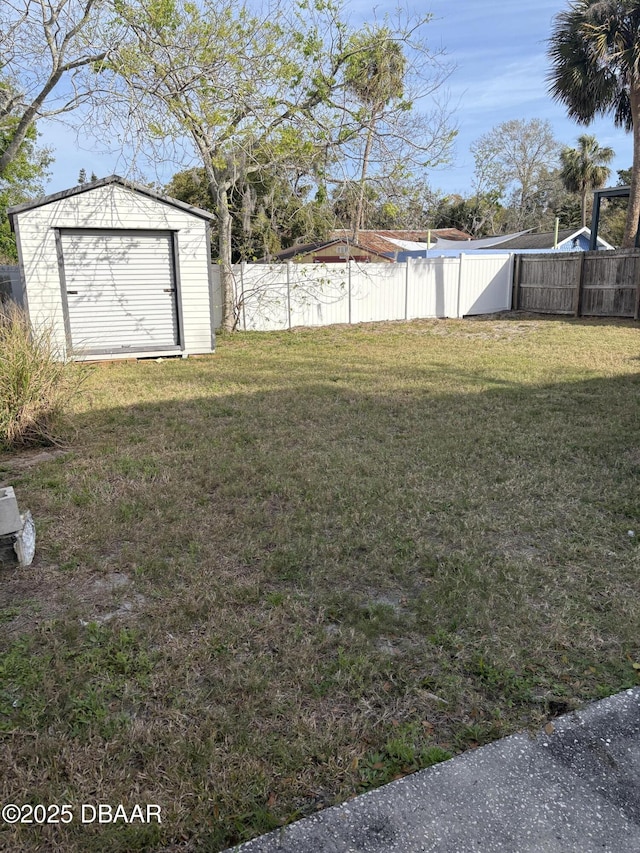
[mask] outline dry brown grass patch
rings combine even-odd
[[[2,668],[3,781],[5,797],[140,799],[162,804],[167,820],[154,838],[132,830],[88,833],[76,826],[45,838],[65,851],[216,850],[523,726],[539,726],[548,716],[635,683],[638,657],[638,537],[637,458],[639,431],[638,329],[631,324],[519,319],[391,324],[224,337],[215,357],[189,362],[142,363],[95,369],[73,420],[78,435],[71,454],[13,472],[11,481],[32,510],[40,530],[38,562],[20,582],[6,574]],[[9,849],[28,851],[35,835],[8,832]],[[137,594],[139,605],[100,624],[81,624],[113,612]],[[36,623],[34,602],[47,603],[56,604]],[[113,577],[128,578],[114,590]]]

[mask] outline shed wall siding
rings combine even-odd
[[[55,228],[87,228],[169,230],[177,231],[178,257],[185,352],[190,353],[210,352],[212,348],[211,312],[207,269],[209,263],[205,220],[116,184],[111,184],[25,211],[17,215],[21,254],[31,320],[36,325],[53,321],[60,350],[65,351],[65,338],[60,279],[56,249]]]

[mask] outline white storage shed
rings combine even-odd
[[[62,355],[70,359],[89,360],[210,353],[214,350],[217,313],[210,259],[210,223],[214,215],[114,175],[14,207],[8,211],[18,246],[23,302],[33,325],[52,323]]]

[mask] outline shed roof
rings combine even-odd
[[[117,175],[111,176],[82,184],[67,190],[62,191],[9,208],[8,215],[13,228],[13,217],[17,214],[108,185],[115,184],[151,198],[157,201],[183,210],[203,219],[210,220],[215,219],[215,215],[202,209],[170,197],[161,194],[148,187],[141,185]]]

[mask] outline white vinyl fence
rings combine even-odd
[[[513,255],[503,254],[479,255],[475,253],[452,258],[412,259],[406,263],[360,264],[356,262],[327,264],[242,264],[234,267],[239,329],[257,331],[280,330],[297,326],[321,326],[340,323],[456,317],[511,309]]]

